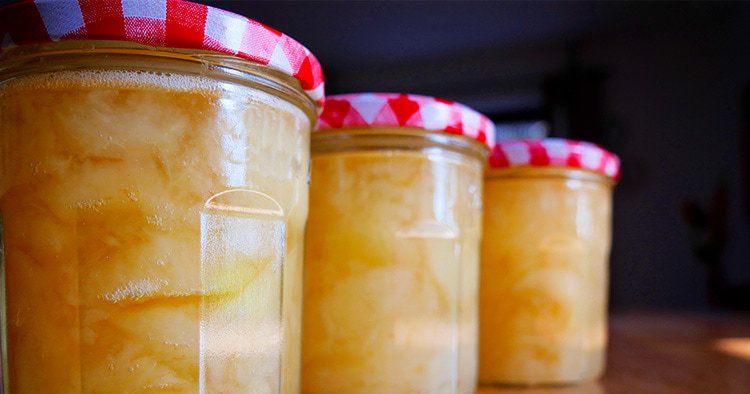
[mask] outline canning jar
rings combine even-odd
[[[322,100],[323,81],[319,64],[306,49],[288,37],[252,20],[207,6],[175,0],[59,1],[23,1],[0,10],[0,22],[5,48],[0,56],[0,210],[2,217],[4,386],[9,393],[78,392],[209,392],[298,393],[301,310],[303,233],[308,205],[309,133],[316,120],[316,103]]]
[[[329,97],[319,123],[321,130],[313,132],[312,149],[313,154],[310,217],[306,235],[303,349],[303,393],[473,393],[476,380],[476,359],[479,246],[484,162],[494,138],[494,127],[488,119],[465,106],[445,100],[407,94],[364,93]]]
[[[568,384],[596,378],[603,372],[607,337],[608,262],[611,239],[612,189],[619,170],[619,162],[616,156],[592,144],[558,139],[499,141],[490,158],[490,167],[485,180],[484,234],[482,244],[480,299],[480,383],[519,385],[547,385]]]

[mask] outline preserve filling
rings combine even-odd
[[[298,107],[259,90],[196,76],[128,71],[84,71],[37,74],[0,83],[0,207],[4,247],[8,377],[11,393],[62,392],[294,392],[298,391],[302,274],[302,238],[307,211],[310,120]]]
[[[477,289],[462,289],[463,282],[476,287],[478,279],[461,281],[466,258],[478,259],[481,198],[482,166],[478,159],[438,149],[428,153],[404,150],[367,150],[314,154],[312,170],[311,215],[306,238],[303,350],[303,393],[413,393],[417,392],[456,393],[459,382],[460,345],[472,342],[472,338],[461,340],[473,329],[462,324],[472,316],[472,309],[462,309]],[[460,383],[472,387],[475,379],[471,375],[470,381]]]
[[[580,170],[543,167],[520,167],[492,170],[485,183],[485,207],[483,228],[480,303],[480,382],[525,385],[571,383],[597,377],[602,373],[605,358],[606,336],[608,261],[611,238],[611,184],[606,177]]]
[[[458,373],[458,394],[472,394],[476,392],[478,375],[479,325],[478,327],[479,313],[480,248],[478,235],[473,244],[467,242],[464,248],[462,248],[463,255],[461,259],[461,286],[459,309],[459,350]],[[482,213],[478,212],[475,214],[479,217]]]

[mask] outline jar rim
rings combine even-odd
[[[164,48],[156,48],[136,43],[121,41],[90,41],[62,41],[16,47],[0,53],[0,84],[16,78],[42,73],[51,73],[65,71],[140,71],[170,74],[172,73],[214,79],[221,82],[227,82],[262,90],[294,105],[304,112],[314,128],[317,121],[317,104],[305,92],[297,79],[264,65],[235,57],[206,51]]]
[[[501,167],[489,167],[485,174],[485,181],[499,180],[520,179],[533,179],[544,180],[559,179],[574,180],[598,183],[614,186],[617,184],[617,180],[599,172],[582,168],[545,166],[521,165],[523,166]]]
[[[319,130],[311,134],[311,150],[312,156],[336,153],[370,151],[427,151],[433,149],[443,149],[474,158],[486,164],[490,150],[485,144],[467,136],[423,129],[406,127],[384,127],[344,128]]]
[[[202,4],[181,0],[105,0],[94,2],[84,2],[80,0],[21,0],[0,8],[0,38],[2,42],[1,52],[12,47],[60,41],[103,40],[123,41],[148,45],[154,48],[203,50],[243,59],[267,66],[298,80],[305,93],[320,106],[324,100],[324,77],[320,63],[310,51],[297,41],[274,29],[244,16]]]

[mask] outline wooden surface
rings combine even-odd
[[[627,313],[614,315],[610,319],[610,341],[607,370],[602,380],[573,387],[521,389],[480,388],[479,394],[585,394],[640,393],[750,394],[750,316],[669,314],[657,313]]]

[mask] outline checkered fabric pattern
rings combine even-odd
[[[331,96],[327,98],[319,123],[319,129],[351,128],[380,126],[411,127],[462,135],[478,140],[492,148],[495,143],[495,125],[487,117],[470,108],[455,102],[443,99],[409,94],[391,93],[357,93]]]
[[[297,79],[310,98],[321,105],[324,98],[324,79],[322,69],[316,58],[303,46],[289,37],[271,28],[242,16],[204,5],[178,0],[23,0],[0,9],[0,30],[1,50],[14,46],[62,40],[121,40],[159,47],[208,50],[235,56],[271,67]]]
[[[499,168],[521,166],[550,166],[578,168],[600,173],[617,180],[620,173],[620,160],[616,155],[592,143],[553,138],[541,140],[511,140],[498,142],[490,157],[490,167]]]

